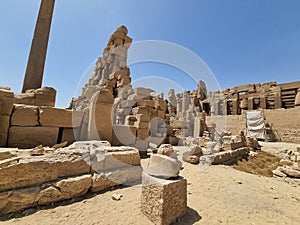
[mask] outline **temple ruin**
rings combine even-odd
[[[242,158],[247,158],[250,152],[259,150],[259,144],[256,139],[245,134],[247,112],[258,111],[263,115],[263,120],[266,124],[266,141],[280,141],[300,143],[300,81],[282,84],[272,82],[261,84],[249,84],[212,92],[208,90],[204,81],[200,80],[195,90],[186,90],[182,93],[176,93],[172,88],[168,93],[167,99],[150,88],[131,86],[130,69],[127,65],[127,55],[132,41],[125,26],[120,26],[111,36],[101,56],[97,59],[92,76],[84,86],[81,95],[73,98],[68,109],[55,108],[56,90],[51,87],[40,87],[26,90],[22,93],[14,93],[7,87],[0,87],[0,214],[5,214],[40,205],[45,205],[83,195],[89,192],[100,192],[119,185],[142,183],[141,211],[156,224],[170,224],[187,211],[187,180],[179,175],[183,162],[199,164],[200,169],[217,164],[231,164]],[[289,176],[296,180],[300,178],[298,152],[294,152],[289,162],[299,167],[279,167],[273,176]],[[150,158],[144,171],[141,165],[141,158]]]

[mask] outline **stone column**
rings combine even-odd
[[[249,97],[248,100],[248,110],[253,110],[254,108],[254,101],[253,97]]]
[[[297,93],[295,99],[295,107],[300,107],[300,87],[297,91]]]
[[[27,66],[22,90],[23,94],[27,89],[36,89],[41,87],[42,83],[44,68],[49,37],[52,18],[55,0],[42,0],[41,3],[37,21],[33,38],[30,52]]]

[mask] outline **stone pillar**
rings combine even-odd
[[[265,109],[266,109],[267,104],[266,103],[266,97],[265,96],[261,96],[260,99],[260,108]]]
[[[248,110],[253,110],[254,108],[254,101],[253,97],[249,97],[248,100]]]
[[[195,137],[195,138],[200,136],[201,130],[201,119],[198,117],[196,117],[194,121],[194,126],[193,137]]]
[[[295,107],[300,107],[300,87],[297,91],[297,93],[295,99]]]
[[[110,142],[111,143],[112,142],[113,128],[112,114],[112,110],[114,99],[114,98],[111,92],[106,89],[103,88],[93,96],[92,103],[90,106],[89,112],[88,133],[88,140],[105,140]]]
[[[27,89],[37,89],[41,87],[42,83],[44,68],[49,37],[52,18],[55,0],[42,0],[35,29],[34,36],[33,38],[30,52],[27,66],[22,90],[23,94]]]
[[[234,115],[238,115],[239,107],[239,101],[237,99],[233,99],[232,102],[232,114]]]

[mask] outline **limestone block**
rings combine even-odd
[[[140,139],[144,140],[149,137],[149,129],[138,129],[137,132],[137,138]]]
[[[16,153],[15,155],[14,150],[18,150],[17,149],[1,148],[0,149],[0,160],[3,160],[11,158],[16,157]]]
[[[6,147],[8,135],[9,129],[10,116],[8,116],[0,115],[0,147]]]
[[[244,143],[241,141],[237,142],[224,142],[222,145],[223,150],[234,150],[239,148],[244,147]]]
[[[71,144],[76,141],[79,140],[80,130],[79,128],[63,128],[62,133],[61,143],[67,141],[68,144]]]
[[[38,205],[43,205],[50,204],[50,203],[58,201],[72,198],[83,195],[88,191],[91,186],[92,182],[92,180],[91,175],[87,174],[89,175],[85,175],[77,177],[64,179],[54,183],[40,191],[35,200]]]
[[[56,127],[67,127],[65,128],[80,127],[83,116],[83,111],[79,111],[63,109],[56,108],[50,107],[41,107],[40,110],[40,122],[41,126]]]
[[[244,148],[239,148],[235,150],[230,150],[217,153],[216,153],[214,158],[212,164],[229,164],[234,161],[240,158],[246,157],[248,155],[249,151],[247,147],[242,147]]]
[[[117,81],[117,87],[122,87],[128,85],[130,85],[131,81],[131,78],[129,77],[125,77]]]
[[[295,101],[294,105],[296,106],[300,106],[300,87],[297,91],[296,98],[295,96]]]
[[[27,90],[25,93],[15,94],[14,99],[14,103],[17,104],[33,105],[38,106],[45,106],[54,107],[55,105],[56,91],[54,88],[48,87],[43,87],[43,88]]]
[[[146,167],[146,172],[151,175],[158,177],[161,177],[167,179],[173,177],[177,177],[179,173],[180,168],[180,164],[177,159],[172,158],[164,155],[156,154],[152,154],[150,157],[147,168]]]
[[[300,171],[295,169],[290,168],[292,167],[286,166],[282,166],[277,169],[281,170],[279,171],[285,174],[290,177],[295,178],[300,178]]]
[[[176,219],[182,216],[186,213],[187,209],[187,182],[185,178],[179,177],[173,180],[165,180],[157,178],[152,177],[148,175],[143,175],[143,181],[141,203],[141,211],[156,225],[168,225],[176,221]]]
[[[124,146],[116,147],[111,147],[103,146],[103,148],[98,148],[94,150],[94,153],[91,152],[91,163],[92,171],[99,173],[106,171],[112,170],[129,167],[132,166],[139,166],[140,164],[140,159],[139,152],[136,148]]]
[[[149,114],[149,108],[143,107],[134,107],[136,108],[132,108],[132,111],[133,115],[142,114]]]
[[[140,100],[142,101],[138,101],[137,104],[139,106],[153,108],[155,107],[155,102],[152,100]]]
[[[0,87],[0,98],[1,108],[0,115],[3,115],[10,116],[13,108],[14,100],[14,95],[12,91],[5,89],[1,89]]]
[[[96,173],[93,174],[92,181],[91,191],[93,192],[97,192],[102,191],[111,187],[118,185],[130,185],[140,181],[141,179],[142,172],[142,168],[139,166],[132,166],[130,167],[122,168],[103,173],[98,174]]]
[[[176,159],[177,157],[176,153],[173,148],[171,144],[162,144],[158,149],[157,154],[164,155],[171,157]]]
[[[112,116],[112,104],[97,103],[93,105],[92,105],[89,112],[88,134],[88,139],[91,140],[106,140],[110,142],[112,142],[113,131]]]
[[[157,117],[158,117],[162,119],[165,117],[165,111],[161,110],[157,110]]]
[[[14,126],[38,126],[39,124],[38,106],[34,106],[17,104],[13,106],[15,107],[14,108],[11,119],[11,125]]]
[[[136,114],[137,121],[142,122],[149,122],[150,120],[150,115],[148,114]]]
[[[135,123],[134,121],[134,126],[138,128],[139,129],[149,129],[149,122],[137,121]]]
[[[58,133],[59,129],[55,127],[25,127],[13,126],[9,128],[8,143],[8,147],[29,148],[35,147],[39,145],[48,146],[52,146],[56,144],[58,139]]]
[[[137,128],[133,126],[119,125],[113,125],[113,132],[112,145],[117,145],[115,146],[124,145],[132,145],[135,143],[136,137]]]
[[[38,185],[64,177],[85,174],[90,172],[90,163],[89,152],[83,149],[74,149],[64,148],[47,152],[43,155],[37,156],[31,156],[29,153],[24,155],[24,151],[16,151],[17,156],[18,160],[12,162],[8,165],[4,165],[0,164],[0,191],[8,190],[16,188]]]
[[[113,104],[114,102],[114,97],[112,93],[107,89],[103,88],[101,89],[100,90],[98,94],[97,92],[97,103],[102,103]]]
[[[1,192],[0,195],[0,214],[6,214],[17,211],[34,206],[34,204],[36,197],[39,192],[40,188],[38,187],[30,187],[32,188],[27,188],[14,190],[6,192]]]
[[[134,89],[134,93],[137,95],[141,95],[146,97],[150,96],[150,93],[153,92],[155,92],[151,89],[139,87]]]

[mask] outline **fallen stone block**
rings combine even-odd
[[[67,178],[51,184],[50,186],[46,185],[43,186],[49,186],[47,187],[42,187],[42,189],[38,194],[36,197],[35,202],[39,205],[45,205],[49,204],[53,202],[64,200],[80,196],[86,194],[90,187],[91,187],[92,181],[91,175],[87,174],[89,175],[84,175],[72,178]]]
[[[89,152],[81,149],[75,150],[71,150],[67,148],[50,151],[46,154],[38,156],[31,156],[28,150],[28,154],[25,154],[27,150],[21,151],[16,153],[18,160],[13,161],[7,165],[1,165],[0,170],[0,191],[36,185],[38,185],[64,177],[77,175],[86,174],[90,172],[90,161]]]
[[[185,178],[179,177],[173,180],[166,180],[153,177],[145,174],[143,177],[142,186],[141,209],[142,213],[148,217],[155,225],[168,225],[176,221],[176,219],[182,216],[186,213],[187,209],[187,182]]]
[[[178,160],[164,155],[156,154],[152,154],[150,157],[146,171],[147,173],[153,176],[159,177],[167,179],[169,178],[176,177],[180,174],[179,173],[181,166]]]
[[[25,127],[13,126],[9,128],[8,143],[8,147],[28,148],[32,148],[37,146],[40,145],[48,146],[52,146],[56,144],[58,139],[58,128],[52,127]]]

